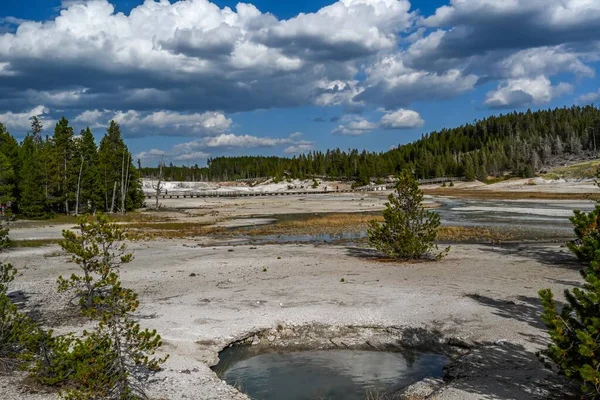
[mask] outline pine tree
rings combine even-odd
[[[143,204],[144,196],[141,186],[139,173],[133,164],[133,158],[129,152],[122,138],[119,125],[112,120],[105,136],[101,140],[98,152],[98,166],[104,200],[105,210],[109,212],[115,212],[118,208],[122,211],[138,208]]]
[[[94,137],[89,127],[82,131],[76,147],[76,155],[75,160],[80,163],[78,174],[76,194],[76,213],[87,212],[93,212],[98,208],[103,209],[101,182],[98,169],[98,153]]]
[[[76,183],[78,167],[80,164],[79,160],[75,160],[75,144],[73,140],[74,135],[73,128],[69,126],[68,120],[64,117],[59,120],[55,127],[52,142],[52,162],[56,169],[57,186],[54,188],[55,198],[57,205],[64,213],[69,214],[71,210],[70,206],[75,200]]]
[[[582,288],[566,289],[564,293],[567,302],[560,312],[555,302],[551,289],[542,289],[539,293],[544,309],[542,318],[549,330],[552,342],[549,346],[549,355],[569,378],[579,382],[583,392],[589,394],[590,398],[600,398],[600,338],[600,226],[599,222],[600,210],[600,204],[597,204],[594,210],[587,212],[575,211],[575,215],[571,218],[578,240],[569,243],[569,249],[581,260],[589,264],[582,272],[584,283]]]
[[[76,300],[85,315],[94,317],[105,308],[103,303],[118,277],[118,271],[122,264],[132,262],[133,254],[127,252],[127,248],[124,242],[125,233],[117,224],[111,223],[106,215],[99,214],[94,217],[82,216],[78,218],[78,224],[79,234],[69,230],[63,230],[63,239],[59,244],[64,251],[71,255],[71,261],[79,265],[83,275],[73,274],[67,279],[60,276],[58,280],[59,292],[69,291],[73,292],[72,300]]]
[[[50,340],[51,348],[46,361],[38,361],[33,372],[42,382],[62,385],[64,389],[61,394],[64,398],[73,400],[92,399],[135,400],[146,398],[143,381],[148,372],[158,370],[168,357],[156,358],[155,353],[162,345],[162,340],[156,331],[144,330],[131,316],[139,307],[138,295],[134,291],[122,287],[119,275],[120,265],[131,261],[133,255],[127,252],[123,242],[124,233],[118,225],[109,222],[107,216],[79,217],[79,235],[67,230],[63,231],[64,241],[60,244],[66,252],[72,255],[72,261],[78,264],[82,271],[83,275],[73,275],[69,280],[59,277],[59,291],[72,290],[79,302],[83,314],[99,322],[92,330],[84,331],[82,338],[75,338],[71,335]]]
[[[442,258],[449,249],[437,254],[432,254],[437,248],[435,241],[437,237],[437,231],[440,225],[440,216],[436,213],[424,209],[422,202],[424,193],[420,190],[417,181],[407,172],[403,172],[399,178],[395,193],[390,194],[383,214],[384,222],[380,223],[375,220],[369,223],[368,232],[369,243],[378,250],[384,252],[388,257],[396,259],[418,259],[426,257]]]
[[[8,203],[12,203],[15,199],[14,195],[15,189],[15,176],[13,168],[11,163],[9,159],[0,151],[0,202],[3,206]]]
[[[22,167],[20,173],[19,187],[20,197],[18,205],[19,212],[25,216],[31,218],[47,218],[50,214],[46,198],[42,188],[44,182],[40,159],[40,150],[36,144],[32,135],[27,135],[24,140],[21,146],[20,160]]]

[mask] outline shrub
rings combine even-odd
[[[316,189],[317,188],[319,187],[319,184],[317,180],[315,178],[313,181],[312,188]]]
[[[17,306],[12,302],[7,293],[9,283],[13,281],[17,271],[11,264],[5,263],[0,263],[0,369],[5,371],[13,369],[23,361],[28,358],[27,353],[31,348],[37,333],[37,326],[31,319],[18,310]]]
[[[390,194],[383,214],[384,222],[370,221],[368,229],[368,239],[370,244],[378,250],[384,252],[388,257],[396,259],[416,259],[427,257],[441,258],[447,253],[449,249],[436,254],[432,253],[438,249],[435,242],[440,224],[440,218],[438,214],[424,209],[422,204],[423,198],[423,193],[419,188],[418,183],[409,173],[405,172],[400,176],[394,193]]]
[[[9,230],[8,223],[2,222],[0,222],[0,250],[10,247],[11,243],[11,241],[9,235]]]

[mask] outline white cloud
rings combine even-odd
[[[28,111],[17,113],[8,111],[0,114],[0,122],[9,130],[14,130],[22,132],[27,131],[31,128],[31,120],[34,116],[38,117],[46,129],[51,128],[51,130],[56,123],[57,122],[47,116],[50,110],[44,106],[40,105]]]
[[[581,104],[588,104],[593,102],[599,99],[600,97],[600,89],[599,89],[595,92],[590,92],[582,95],[578,97],[577,102]]]
[[[334,135],[357,136],[369,133],[374,130],[378,128],[378,125],[365,119],[361,118],[350,122],[346,124],[342,124],[332,131]]]
[[[312,142],[304,141],[306,142],[301,142],[291,146],[290,146],[283,150],[285,154],[300,154],[309,152],[315,150],[314,143]]]
[[[184,150],[186,151],[200,149],[219,148],[223,149],[232,148],[261,148],[274,147],[280,145],[292,143],[292,139],[286,138],[258,137],[249,135],[221,134],[217,136],[202,138],[194,141],[181,144],[175,146],[174,149],[179,151]]]
[[[213,137],[205,137],[191,141],[174,145],[170,151],[165,151],[158,149],[153,149],[141,152],[137,156],[137,158],[144,159],[156,159],[164,158],[168,160],[182,161],[195,160],[200,160],[208,158],[212,152],[222,153],[227,150],[237,148],[271,148],[280,146],[289,145],[284,151],[286,154],[302,152],[310,150],[315,143],[303,140],[295,141],[299,136],[293,134],[286,138],[264,137],[260,137],[249,135],[220,134]]]
[[[369,111],[381,106],[389,110],[409,107],[414,102],[454,98],[485,82],[496,82],[499,88],[484,101],[491,106],[542,104],[569,89],[566,85],[535,90],[527,82],[553,79],[564,72],[583,78],[595,76],[591,64],[600,58],[600,1],[591,0],[451,0],[429,17],[419,18],[408,0],[339,0],[312,13],[302,13],[283,21],[251,4],[240,3],[234,8],[220,7],[208,0],[167,1],[146,0],[126,14],[117,12],[108,0],[63,0],[58,16],[45,22],[4,18],[3,26],[10,22],[10,29],[0,30],[0,109],[23,114],[42,103],[48,108],[83,118],[93,117],[80,110],[111,110],[94,121],[99,125],[106,123],[101,119],[119,118],[132,134],[215,135],[227,132],[232,123],[225,114],[278,107],[341,106],[346,112]],[[212,122],[207,119],[206,113],[214,113]]]
[[[106,126],[110,120],[113,120],[129,131],[132,135],[150,135],[159,131],[162,135],[181,136],[214,135],[224,132],[230,128],[233,123],[233,121],[220,112],[212,112],[185,114],[169,111],[159,111],[148,113],[143,113],[133,110],[125,111],[93,110],[88,110],[75,117],[74,122],[79,123],[84,123],[94,126]],[[153,128],[153,130],[148,130],[148,128]]]
[[[335,135],[357,136],[369,133],[377,129],[396,130],[418,128],[423,126],[425,122],[417,111],[402,109],[386,113],[383,115],[378,123],[368,121],[366,119],[353,116],[347,116],[343,119],[349,122],[340,125],[331,132]],[[377,111],[386,112],[383,109]]]
[[[312,13],[301,14],[287,20],[279,20],[271,14],[261,12],[251,4],[240,3],[233,9],[227,7],[221,8],[207,0],[169,1],[147,0],[127,14],[115,12],[114,6],[106,0],[83,1],[69,0],[63,2],[61,12],[55,19],[43,22],[21,21],[15,33],[0,34],[0,71],[10,71],[22,77],[18,84],[24,89],[40,91],[65,90],[64,85],[89,88],[83,97],[88,109],[153,110],[168,104],[174,110],[212,111],[217,110],[242,111],[281,106],[292,106],[335,101],[320,98],[323,82],[350,81],[359,71],[359,65],[381,51],[393,51],[399,40],[398,34],[411,27],[415,19],[408,0],[341,0]],[[43,65],[44,79],[28,79],[39,78],[39,65]],[[147,91],[155,91],[151,96],[142,95]],[[0,94],[4,90],[0,80]]]
[[[550,102],[553,98],[561,96],[572,91],[572,86],[565,83],[561,83],[555,86],[552,85],[549,79],[543,76],[540,76],[534,79],[520,79],[508,80],[501,83],[496,90],[490,91],[486,96],[485,104],[493,108],[508,108],[524,106],[531,104],[541,105]]]
[[[419,113],[412,110],[401,109],[390,113],[383,116],[380,121],[380,127],[386,129],[408,129],[422,127],[425,122],[421,117]]]
[[[414,101],[450,98],[473,89],[479,78],[472,74],[466,74],[458,69],[450,69],[441,73],[413,69],[405,65],[401,55],[391,55],[382,58],[366,69],[366,87],[362,93],[358,94],[355,100],[382,104],[387,108],[395,108],[413,103]]]

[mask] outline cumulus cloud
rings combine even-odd
[[[358,136],[369,133],[377,129],[393,130],[410,129],[422,127],[425,122],[418,112],[412,110],[401,109],[384,114],[378,123],[371,122],[363,118],[349,116],[349,122],[340,125],[331,132],[335,135]]]
[[[321,93],[331,87],[331,82],[352,82],[360,63],[381,51],[392,51],[398,43],[398,33],[411,27],[415,19],[408,0],[340,0],[313,13],[301,14],[288,20],[279,20],[271,14],[263,13],[251,4],[239,3],[234,10],[228,7],[221,8],[207,0],[194,0],[173,2],[148,0],[131,10],[129,15],[115,12],[114,6],[106,0],[66,1],[57,18],[44,22],[22,21],[14,33],[0,34],[0,71],[13,71],[18,78],[4,80],[6,73],[0,73],[0,93],[18,97],[24,88],[39,91],[64,90],[64,86],[87,90],[79,103],[84,102],[87,109],[116,109],[148,111],[167,107],[171,110],[188,111],[243,111],[280,106],[292,106],[312,104],[319,102],[334,103],[343,100],[321,98]]]
[[[136,156],[141,159],[158,159],[162,158],[179,161],[198,160],[206,159],[214,152],[221,153],[227,150],[238,148],[272,148],[280,146],[290,145],[283,152],[287,154],[298,153],[311,150],[313,148],[314,142],[302,140],[296,140],[302,135],[297,132],[283,138],[269,137],[261,137],[250,135],[237,135],[230,133],[223,133],[216,136],[206,137],[191,141],[178,144],[172,147],[171,151],[166,151],[155,149],[141,152]]]
[[[378,128],[378,125],[365,119],[361,118],[350,122],[346,124],[342,124],[332,131],[333,135],[357,136],[369,133],[374,130]]]
[[[401,106],[406,106],[416,101],[442,99],[450,98],[473,89],[478,79],[477,75],[467,74],[457,69],[451,69],[440,73],[414,69],[406,66],[400,55],[391,55],[379,60],[366,70],[367,77],[366,82],[366,87],[354,100],[380,104],[391,109]]]
[[[582,95],[578,97],[577,101],[581,104],[588,104],[593,102],[599,99],[600,97],[600,89],[599,89],[595,92],[590,92]]]
[[[284,149],[284,153],[289,155],[306,153],[314,150],[315,149],[314,144],[314,142],[308,141],[302,141],[295,144]]]
[[[75,117],[74,122],[96,126],[106,126],[109,120],[113,120],[125,128],[130,135],[150,135],[159,132],[163,135],[180,136],[214,135],[225,132],[231,127],[233,121],[220,112],[211,112],[186,114],[169,111],[160,111],[148,113],[143,113],[132,110],[125,111],[95,110],[88,110]]]
[[[447,57],[467,56],[484,53],[492,49],[521,49],[581,42],[600,39],[600,3],[593,0],[513,0],[505,1],[483,0],[451,0],[451,5],[439,7],[435,14],[423,20],[423,24],[430,28],[452,28],[445,31],[439,40],[439,44],[436,49],[439,55]]]
[[[504,1],[482,0],[451,0],[449,5],[438,8],[433,16],[421,18],[420,24],[428,28],[430,32],[417,37],[408,47],[404,61],[408,67],[441,73],[454,69],[479,77],[477,83],[501,81],[497,95],[487,96],[485,103],[494,106],[524,106],[545,103],[552,93],[547,84],[540,85],[541,77],[546,80],[563,73],[570,73],[579,78],[594,76],[595,70],[588,64],[598,60],[598,45],[600,38],[600,3],[592,0],[516,0]],[[544,90],[518,88],[512,91],[511,86],[529,86],[525,81],[537,81],[536,86],[545,86]],[[564,83],[557,88],[559,92],[564,92],[567,88]]]
[[[489,81],[499,86],[480,101],[491,107],[541,105],[571,89],[556,80],[567,72],[581,79],[595,76],[592,64],[600,60],[600,2],[592,0],[451,0],[432,15],[420,17],[418,12],[411,12],[410,0],[339,0],[312,13],[302,13],[284,21],[247,3],[222,8],[208,0],[169,1],[147,0],[126,14],[117,12],[109,0],[64,0],[55,18],[43,22],[8,18],[0,19],[0,113],[26,114],[40,104],[100,127],[112,118],[118,119],[132,136],[148,134],[214,136],[227,133],[232,123],[226,114],[278,107],[341,107],[346,114],[373,110],[381,105],[388,110],[408,108],[415,102],[449,99],[464,94]],[[352,121],[354,126],[337,128],[340,134],[359,134],[374,128],[367,122]]]
[[[380,127],[386,129],[408,129],[421,127],[424,125],[425,121],[421,118],[420,114],[412,110],[400,109],[396,111],[385,115],[381,118],[380,123]]]
[[[19,113],[14,113],[9,111],[4,113],[0,113],[0,121],[8,130],[25,131],[29,130],[31,126],[31,119],[34,117],[38,117],[42,123],[46,128],[51,127],[57,122],[47,116],[50,110],[44,106],[38,106],[30,110]]]
[[[541,105],[549,102],[555,97],[559,97],[572,91],[572,85],[561,83],[555,86],[551,84],[550,80],[543,76],[540,76],[534,79],[522,79],[508,80],[500,84],[498,88],[488,93],[485,102],[486,105],[492,108],[508,108],[524,106],[531,104]]]

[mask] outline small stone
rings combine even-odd
[[[255,335],[252,339],[252,340],[251,344],[253,345],[257,345],[261,342],[259,338]]]
[[[269,342],[273,342],[275,340],[275,336],[269,335],[268,337],[267,335],[267,339]]]
[[[193,277],[195,277],[198,276],[194,273],[192,273],[188,276]]]

